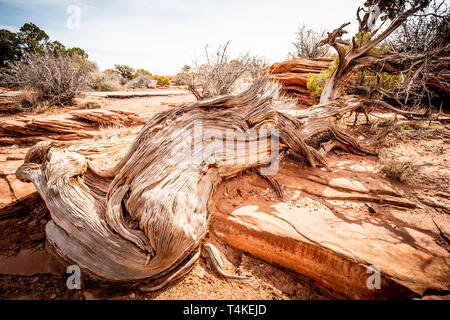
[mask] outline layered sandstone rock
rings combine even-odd
[[[40,119],[33,117],[25,117],[15,120],[5,120],[0,123],[0,145],[27,145],[36,143],[47,139],[63,141],[73,141],[92,138],[97,135],[98,128],[102,126],[133,126],[145,124],[146,120],[137,114],[132,112],[120,110],[77,110],[70,112],[69,118],[67,115],[59,116],[51,116]]]
[[[70,113],[72,115],[79,118],[104,126],[118,125],[125,126],[130,126],[144,124],[148,121],[135,113],[129,111],[121,110],[106,110],[98,109],[96,110],[77,110]]]
[[[0,145],[14,145],[33,144],[46,139],[59,140],[76,140],[86,138],[92,138],[93,134],[85,132],[87,130],[93,130],[92,126],[66,119],[52,119],[48,118],[42,119],[23,118],[19,120],[7,120],[0,123]]]
[[[0,112],[14,112],[15,108],[14,107],[14,101],[12,98],[8,97],[0,97]]]
[[[309,106],[318,103],[318,98],[312,98],[307,87],[307,77],[309,73],[319,74],[322,70],[329,68],[333,63],[333,59],[329,58],[306,59],[304,58],[296,58],[294,59],[274,64],[263,69],[264,73],[268,71],[271,74],[270,79],[281,83],[284,91],[288,94],[297,97],[300,105]]]
[[[419,205],[408,199],[403,192],[364,168],[356,168],[354,164],[339,164],[331,162],[332,172],[308,168],[304,170],[288,162],[284,162],[275,177],[282,187],[284,197],[279,199],[269,184],[256,175],[248,175],[225,182],[219,186],[211,204],[212,218],[211,231],[222,240],[239,249],[250,253],[264,260],[287,268],[309,277],[335,297],[357,299],[382,299],[422,297],[430,292],[445,293],[450,289],[450,254],[437,239],[436,231],[412,224],[409,218],[399,219],[399,212],[417,213]],[[380,271],[380,289],[372,287],[373,267]]]

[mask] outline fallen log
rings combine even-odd
[[[352,97],[342,100],[343,106],[329,104],[312,110],[300,119],[278,112],[271,107],[276,88],[263,77],[246,91],[236,96],[224,96],[174,108],[156,115],[146,124],[131,146],[126,156],[113,169],[99,170],[80,153],[70,151],[55,142],[40,142],[28,151],[24,163],[15,173],[19,179],[32,182],[45,201],[52,217],[46,228],[47,239],[58,255],[68,262],[78,264],[87,275],[109,281],[133,281],[150,278],[157,285],[174,279],[188,272],[199,255],[200,245],[208,229],[209,217],[208,204],[217,184],[224,178],[233,176],[249,168],[270,169],[278,163],[279,152],[289,150],[305,158],[312,167],[327,166],[324,156],[306,143],[317,134],[327,132],[350,149],[365,152],[367,148],[359,145],[356,140],[335,128],[332,121],[359,106],[358,101]],[[232,133],[232,139],[225,138]]]

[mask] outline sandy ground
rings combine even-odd
[[[43,207],[36,208],[32,214],[14,219],[0,221],[0,229],[5,230],[0,236],[0,263],[7,272],[2,272],[0,266],[0,299],[328,299],[332,298],[306,278],[277,266],[269,264],[246,253],[212,239],[227,258],[226,268],[228,272],[249,276],[248,280],[225,280],[212,271],[203,259],[198,262],[188,276],[160,291],[153,293],[145,293],[140,291],[137,285],[109,287],[104,283],[95,282],[83,278],[82,290],[69,290],[66,285],[67,275],[63,267],[56,264],[52,258],[38,260],[32,268],[45,270],[46,274],[35,274],[22,266],[30,261],[17,258],[24,249],[31,255],[47,257],[45,239],[45,224],[50,218],[48,211]],[[385,176],[383,169],[391,160],[402,161],[410,161],[412,169],[403,183],[392,179],[393,183],[401,186],[412,200],[425,196],[441,204],[450,206],[450,192],[449,188],[450,174],[450,126],[434,124],[409,127],[402,127],[386,137],[380,152],[380,157],[361,157],[337,151],[330,156],[342,161],[357,161],[360,165],[372,168],[380,177]],[[104,109],[119,109],[132,111],[149,118],[156,113],[186,102],[195,101],[193,96],[184,94],[166,97],[147,97],[120,99],[102,98],[84,98],[80,103],[94,100],[100,103]],[[448,215],[439,208],[424,205],[421,210],[415,210],[413,214],[403,210],[392,210],[392,218],[407,219],[414,226],[429,230],[435,230],[434,218],[444,226],[449,226]],[[21,163],[29,146],[1,146],[0,151],[0,175],[5,176],[13,173]],[[132,129],[104,129],[104,139],[112,139],[114,135],[123,134],[135,135],[139,127]],[[52,109],[38,115],[26,114],[32,117],[54,116],[59,117],[67,117],[62,109]],[[363,120],[355,130],[368,132],[372,129],[364,125]],[[0,115],[0,121],[20,117],[16,115]],[[382,206],[374,208],[379,212],[383,210]],[[245,194],[252,192],[248,190],[240,190]],[[447,240],[443,239],[443,247]]]

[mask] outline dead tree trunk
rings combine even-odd
[[[424,8],[425,4],[414,6],[408,10],[398,15],[382,33],[375,37],[377,30],[370,32],[373,38],[367,44],[361,45],[357,40],[356,36],[352,37],[351,41],[343,40],[341,37],[348,32],[343,29],[350,24],[350,22],[342,25],[329,34],[328,32],[328,37],[321,42],[331,46],[337,51],[339,58],[339,62],[338,66],[327,81],[321,94],[320,103],[324,103],[342,96],[344,89],[354,74],[363,68],[367,66],[375,65],[381,62],[382,59],[386,58],[386,55],[376,54],[372,49],[383,41],[393,32],[410,16],[416,12]],[[367,12],[363,19],[360,19],[359,14],[360,8],[357,13],[359,24],[359,32],[363,33],[370,29],[368,26],[369,16]],[[389,66],[385,67],[389,70]]]
[[[333,146],[342,146],[354,152],[370,152],[351,137],[335,128],[334,120],[359,107],[359,99],[352,98],[317,108],[299,119],[272,109],[274,88],[265,77],[256,82],[248,91],[236,96],[225,96],[175,108],[154,116],[144,127],[133,143],[127,155],[111,170],[97,170],[81,154],[66,150],[53,143],[41,142],[29,150],[24,163],[15,173],[19,179],[32,181],[48,206],[53,220],[48,223],[46,230],[48,240],[58,255],[68,262],[77,264],[92,277],[110,281],[131,281],[148,278],[162,285],[188,272],[199,255],[200,244],[208,229],[208,202],[217,184],[224,178],[229,177],[249,168],[265,167],[278,159],[278,153],[289,149],[305,158],[311,166],[326,166],[324,155],[330,148],[330,143],[320,152],[307,144],[318,133],[329,132],[336,142]]]

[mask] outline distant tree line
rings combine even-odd
[[[119,75],[121,80],[122,84],[129,88],[141,88],[150,87],[151,80],[156,80],[156,84],[159,86],[169,86],[171,82],[171,76],[166,76],[154,75],[146,69],[135,69],[127,65],[114,64],[114,68],[112,68],[105,70],[105,73],[114,74]]]
[[[67,48],[61,43],[58,41],[51,41],[46,32],[32,23],[25,23],[19,30],[19,31],[15,33],[6,29],[0,29],[0,67],[7,67],[9,63],[20,61],[23,58],[31,54],[43,54],[50,53],[56,55],[58,54],[67,55],[71,57],[75,55],[86,60],[88,58],[88,54],[82,49],[77,47]]]

